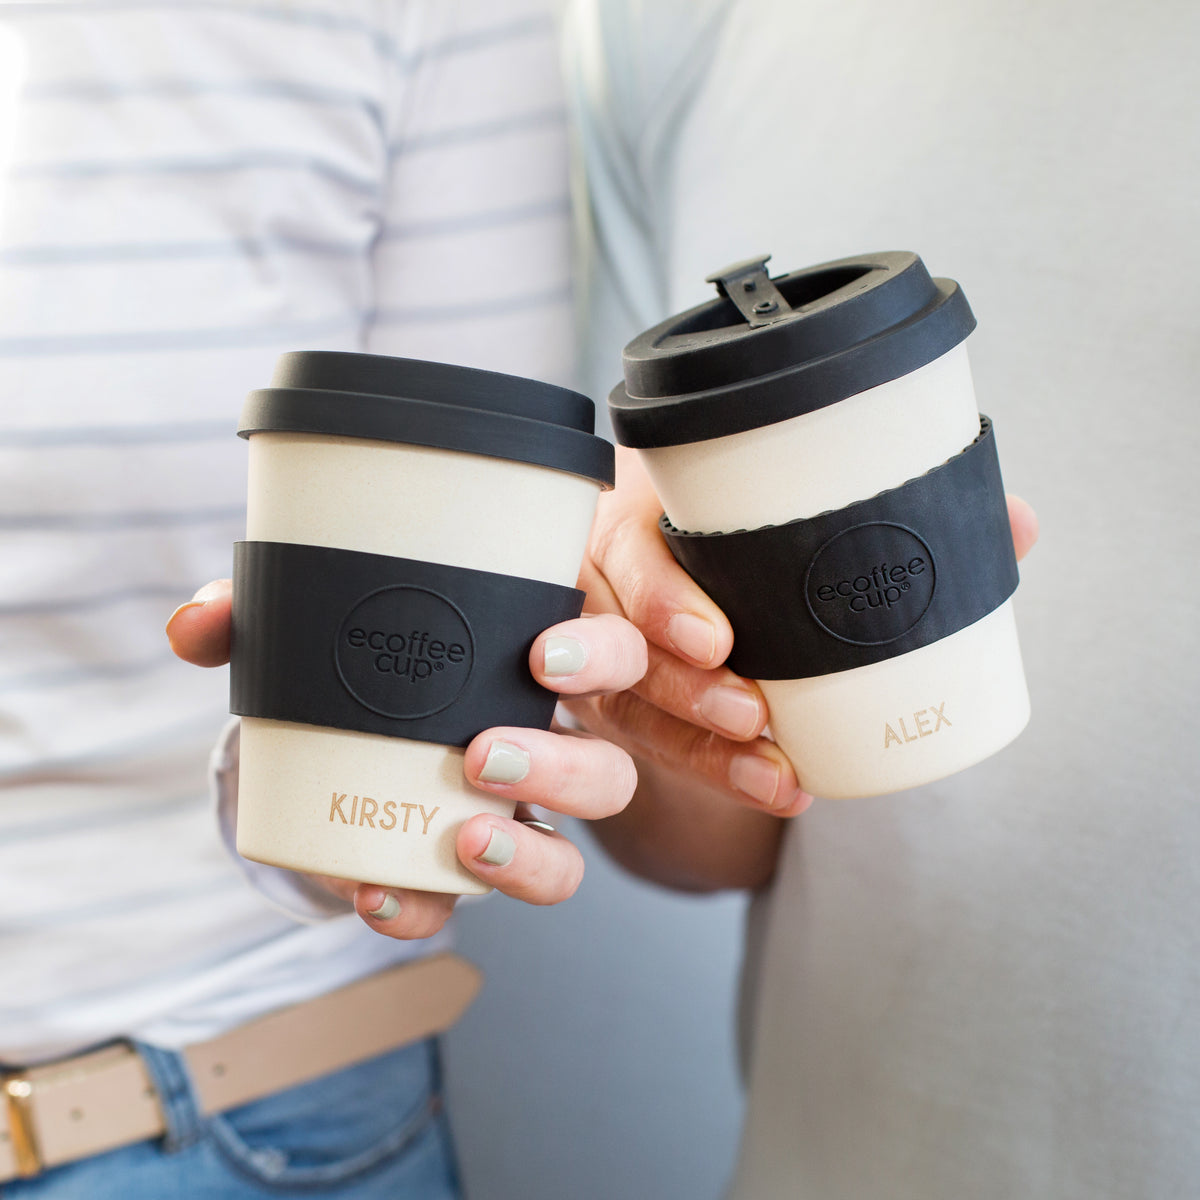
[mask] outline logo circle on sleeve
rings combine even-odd
[[[910,528],[890,523],[880,522],[857,525],[834,536],[815,553],[805,577],[804,594],[811,615],[826,632],[841,641],[862,645],[880,645],[896,640],[915,626],[927,611],[936,587],[936,571],[932,553],[924,540]]]
[[[411,586],[396,586],[379,589],[358,600],[342,621],[334,648],[337,672],[347,690],[359,703],[377,714],[401,720],[428,717],[450,706],[464,689],[474,662],[474,640],[465,615],[450,601],[432,590]]]

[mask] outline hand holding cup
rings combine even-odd
[[[637,779],[628,753],[596,737],[565,732],[505,727],[485,730],[466,747],[463,770],[468,784],[517,804],[516,819],[486,813],[470,817],[458,831],[456,845],[459,862],[485,885],[528,903],[548,905],[570,898],[583,876],[583,860],[577,848],[560,833],[549,834],[523,824],[531,805],[587,820],[616,814],[629,802]],[[607,615],[582,617],[551,628],[537,638],[529,654],[529,670],[539,683],[557,693],[578,697],[625,690],[643,676],[646,666],[645,641],[629,622]],[[322,888],[352,903],[362,918],[381,934],[403,939],[428,937],[439,930],[453,909],[457,895],[397,888],[326,876],[308,875]],[[186,661],[205,667],[220,666],[229,659],[231,581],[222,580],[207,585],[172,615],[166,630],[175,653]]]
[[[320,878],[393,933],[399,893],[429,892],[442,900],[409,900],[429,918],[404,923],[409,936],[427,934],[445,918],[455,896],[503,887],[538,903],[561,899],[577,884],[581,865],[564,840],[512,821],[518,804],[547,800],[558,811],[590,815],[622,807],[632,791],[632,768],[623,753],[599,745],[584,749],[551,733],[556,683],[576,691],[628,686],[644,665],[637,631],[619,622],[577,622],[585,596],[574,586],[600,492],[613,483],[613,447],[594,433],[594,405],[583,395],[538,381],[442,363],[346,352],[301,351],[281,357],[268,386],[248,395],[238,431],[248,441],[247,537],[234,546],[233,583],[194,657],[207,663],[230,657],[230,710],[240,716],[236,849],[247,859]],[[169,631],[183,652],[186,628],[204,619],[195,606],[174,615]],[[533,861],[528,875],[506,873],[517,858]],[[364,898],[356,884],[364,879],[378,886]]]
[[[720,607],[734,634],[729,666],[759,683],[773,737],[790,757],[804,790],[833,799],[872,796],[913,788],[976,764],[1014,740],[1030,714],[1011,601],[1018,581],[992,422],[977,409],[965,345],[976,321],[956,281],[932,277],[916,254],[900,251],[861,255],[771,278],[764,256],[733,264],[709,276],[719,295],[642,333],[624,349],[624,380],[610,394],[609,408],[618,442],[637,449],[666,511],[658,526],[675,559]],[[777,792],[764,771],[760,790]]]
[[[625,693],[602,693],[567,704],[584,727],[627,748],[637,760],[654,763],[683,779],[718,791],[739,804],[780,817],[796,817],[812,803],[812,797],[800,788],[794,767],[776,744],[762,734],[767,722],[767,703],[755,681],[737,676],[723,664],[732,646],[732,631],[723,613],[674,560],[658,531],[662,506],[639,457],[629,449],[617,447],[617,489],[602,497],[580,584],[588,591],[587,611],[619,614],[633,622],[648,639],[648,672]],[[1016,558],[1022,561],[1038,540],[1038,520],[1032,507],[1020,497],[1007,496],[1008,512]]]

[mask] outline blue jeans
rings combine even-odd
[[[421,1042],[213,1117],[201,1116],[180,1057],[171,1051],[139,1046],[158,1087],[169,1128],[166,1136],[49,1170],[35,1179],[0,1185],[2,1200],[243,1200],[294,1195],[359,1200],[461,1200],[452,1142],[442,1108],[437,1044]]]

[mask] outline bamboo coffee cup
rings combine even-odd
[[[463,822],[476,813],[513,814],[514,804],[468,786],[462,774],[463,747],[480,731],[498,725],[549,727],[556,697],[533,680],[526,657],[540,631],[581,611],[583,595],[574,588],[600,490],[612,483],[612,446],[593,434],[594,407],[584,396],[544,383],[449,365],[350,353],[310,352],[284,355],[269,388],[250,393],[238,432],[249,440],[248,537],[235,548],[231,706],[242,718],[237,849],[248,858],[288,868],[399,887],[456,893],[489,891],[456,857],[455,838]]]
[[[721,297],[676,316],[636,338],[624,352],[625,381],[609,397],[617,440],[638,449],[666,510],[661,527],[674,555],[729,616],[735,636],[729,667],[759,682],[769,705],[771,734],[790,758],[804,789],[825,797],[869,796],[914,787],[975,764],[1009,743],[1028,722],[1029,705],[1011,603],[1017,571],[991,422],[979,416],[964,342],[976,323],[962,291],[952,280],[932,279],[916,254],[893,252],[845,259],[770,279],[762,257],[712,275]]]

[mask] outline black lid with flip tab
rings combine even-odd
[[[958,454],[911,480],[835,510],[763,528],[700,532],[677,528],[664,516],[659,526],[674,557],[728,616],[736,637],[727,664],[740,674],[759,679],[797,679],[851,670],[921,649],[982,619],[1003,604],[1017,586],[1018,576],[991,422],[983,417],[978,438]],[[772,425],[831,406],[928,365],[965,340],[976,320],[957,282],[933,278],[913,252],[860,255],[770,278],[764,257],[738,263],[709,277],[720,297],[669,319],[630,342],[624,353],[625,382],[609,396],[613,425],[619,442],[642,449],[698,443]]]
[[[825,407],[923,367],[962,342],[976,325],[965,295],[953,280],[932,278],[919,257],[912,252],[885,252],[847,258],[771,278],[765,268],[770,255],[735,264],[709,277],[721,296],[666,320],[628,343],[623,355],[625,381],[611,392],[609,406],[616,438],[627,446],[650,448],[703,441],[775,423]]]

